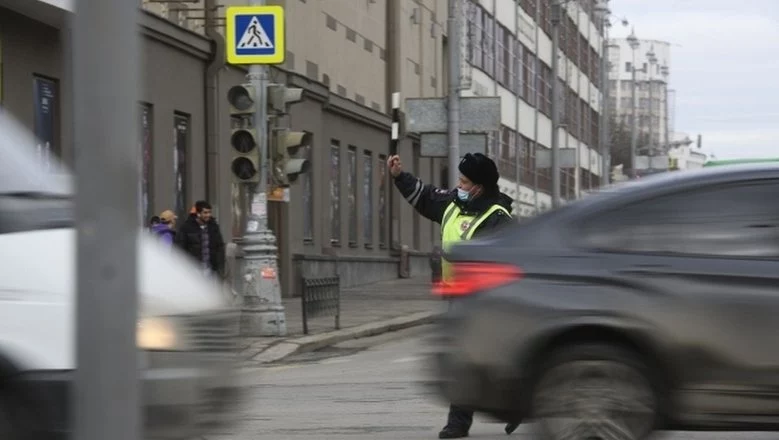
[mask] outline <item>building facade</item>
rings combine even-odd
[[[671,67],[670,62],[670,43],[656,40],[644,40],[638,39],[635,47],[631,46],[629,38],[610,39],[609,60],[612,67],[609,73],[609,103],[619,121],[623,122],[629,128],[633,123],[633,70],[635,69],[636,104],[637,127],[642,137],[647,139],[647,144],[638,146],[640,154],[646,155],[651,145],[657,152],[664,153],[669,147],[670,137],[672,133],[673,91],[669,89]]]
[[[284,296],[296,295],[298,277],[339,274],[345,286],[398,277],[400,248],[409,249],[411,275],[428,272],[427,254],[440,242],[439,226],[419,217],[396,193],[384,165],[389,154],[391,93],[400,92],[403,98],[444,96],[447,86],[447,0],[286,0],[269,2],[285,6],[288,25],[286,62],[272,70],[272,80],[305,89],[304,101],[294,106],[287,120],[292,129],[312,132],[314,143],[304,153],[311,162],[311,170],[290,187],[289,200],[269,203],[270,223],[278,238],[280,279]],[[245,82],[245,69],[224,64],[223,5],[246,3],[232,0],[158,3],[140,0],[143,38],[142,96],[139,103],[142,209],[144,219],[165,209],[175,209],[182,217],[196,199],[210,199],[225,236],[239,241],[248,202],[244,187],[233,184],[229,168],[231,120],[227,110],[226,93],[231,86]],[[501,188],[516,200],[514,213],[526,217],[551,206],[551,173],[535,166],[536,151],[551,147],[551,32],[548,1],[464,0],[466,34],[461,42],[465,95],[501,96],[503,128],[492,135],[489,151],[501,167]],[[30,127],[52,153],[71,163],[75,149],[70,128],[72,97],[68,60],[67,5],[53,0],[0,0],[0,105]],[[561,195],[567,200],[599,184],[598,132],[600,36],[591,1],[570,2],[560,28],[561,147],[576,150],[576,167],[563,170]],[[406,135],[397,147],[406,168],[430,184],[447,186],[446,159],[421,157],[416,136]]]
[[[492,137],[489,154],[500,164],[502,190],[515,199],[515,215],[527,217],[550,208],[552,188],[551,169],[537,166],[536,161],[541,151],[551,149],[552,127],[552,13],[550,1],[534,0],[472,0],[467,2],[468,37],[466,57],[468,61],[466,80],[469,85],[466,95],[501,96],[502,130]],[[599,187],[602,166],[601,155],[598,149],[601,96],[600,74],[603,21],[597,14],[595,0],[582,0],[564,4],[559,29],[560,34],[558,80],[560,84],[560,149],[571,151],[575,156],[574,166],[561,169],[561,197],[565,200],[577,199],[581,193]]]

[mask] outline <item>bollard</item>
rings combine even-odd
[[[399,278],[410,278],[410,262],[409,249],[407,245],[402,245],[400,250],[399,267]]]

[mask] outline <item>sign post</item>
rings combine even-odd
[[[406,131],[420,133],[420,155],[426,157],[451,157],[452,152],[451,137],[451,125],[449,120],[452,115],[449,109],[450,103],[448,98],[407,98],[406,103]],[[501,117],[500,97],[458,97],[458,107],[459,121],[455,124],[458,130],[457,137],[457,161],[467,153],[487,153],[487,133],[496,131],[500,129]]]
[[[240,240],[244,255],[241,329],[243,334],[249,336],[283,336],[287,333],[285,311],[281,301],[281,293],[279,284],[276,239],[273,233],[268,227],[268,215],[267,211],[269,166],[268,141],[268,114],[269,64],[284,63],[285,51],[284,9],[279,6],[266,6],[264,0],[251,0],[251,6],[239,6],[229,7],[226,12],[226,54],[228,63],[250,65],[247,79],[253,91],[256,108],[253,114],[252,127],[256,132],[259,155],[259,180],[252,194],[244,237]]]
[[[139,440],[142,436],[142,420],[139,408],[139,354],[136,343],[138,296],[137,262],[139,203],[139,186],[125,182],[139,182],[138,101],[139,67],[141,63],[139,52],[138,2],[122,0],[77,0],[75,18],[72,24],[73,107],[76,183],[75,211],[77,223],[75,337],[75,388],[72,396],[75,410],[73,416],[74,440]]]

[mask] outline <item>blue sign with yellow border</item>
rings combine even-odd
[[[226,9],[226,52],[227,62],[231,64],[282,64],[285,59],[285,25],[284,10],[281,6],[272,5],[268,6],[233,6]]]

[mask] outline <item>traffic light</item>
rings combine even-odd
[[[256,112],[256,92],[253,86],[249,84],[243,84],[231,87],[228,91],[228,100],[230,107],[230,113],[234,116],[246,116]]]
[[[256,131],[252,129],[238,128],[231,131],[230,143],[232,150],[231,171],[234,181],[240,183],[259,183],[260,157]],[[227,96],[231,115],[242,119],[251,117],[256,111],[256,91],[249,83],[230,87]]]
[[[278,114],[288,114],[289,105],[302,101],[303,97],[303,88],[289,88],[282,84],[271,84],[268,89],[269,105],[270,110]]]
[[[259,182],[260,159],[259,148],[256,138],[256,133],[254,130],[241,128],[232,131],[230,141],[232,149],[232,153],[231,170],[234,181],[240,183],[255,183]]]
[[[290,183],[295,182],[300,174],[309,172],[310,164],[307,159],[292,157],[297,154],[302,147],[311,146],[312,134],[308,132],[296,132],[285,129],[274,130],[272,155],[273,153],[273,177],[277,184],[282,187],[288,187]]]

